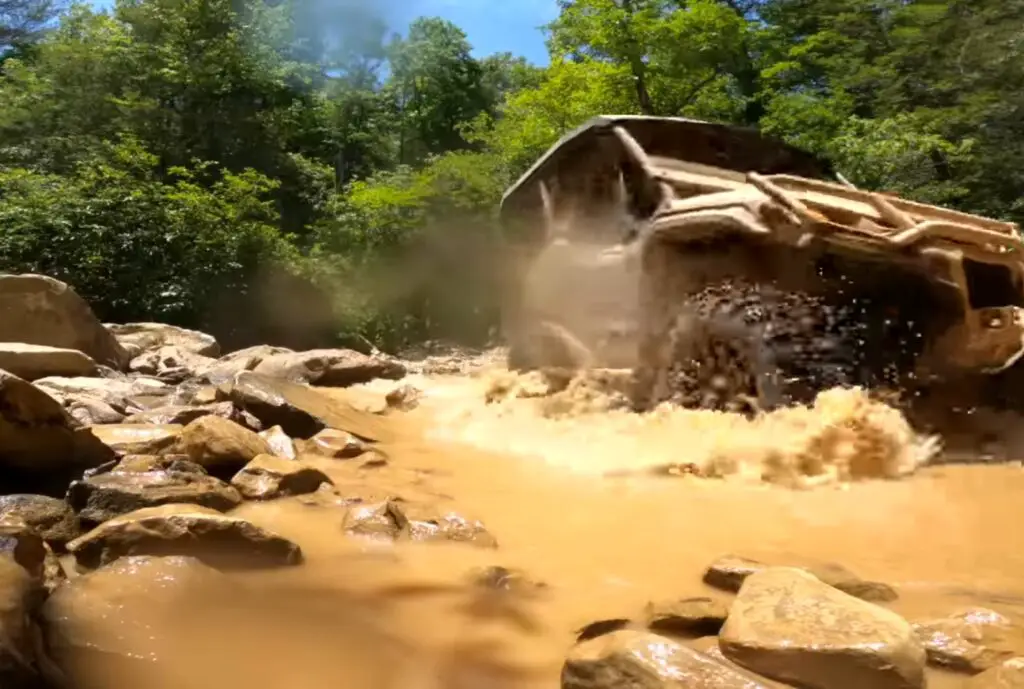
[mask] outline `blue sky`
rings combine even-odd
[[[385,16],[394,31],[403,32],[410,21],[420,16],[437,16],[450,20],[464,30],[473,46],[475,55],[481,57],[492,53],[505,51],[524,56],[536,64],[546,64],[548,60],[543,34],[539,27],[557,17],[557,0],[367,0]],[[113,4],[111,0],[91,0],[96,7],[108,7]]]
[[[553,20],[558,14],[556,0],[394,0],[387,9],[388,18],[396,30],[400,30],[417,16],[438,16],[452,21],[466,32],[477,56],[505,51],[524,56],[531,61],[540,64],[547,63],[547,53],[544,43],[544,36],[539,27]]]

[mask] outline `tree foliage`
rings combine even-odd
[[[1024,3],[1020,0],[558,0],[560,14],[546,29],[551,61],[540,67],[510,53],[476,57],[468,35],[447,20],[424,16],[394,36],[367,3],[350,0],[120,0],[108,13],[75,4],[52,23],[57,8],[46,0],[0,0],[0,264],[6,270],[38,270],[69,280],[90,299],[105,319],[156,319],[225,330],[224,294],[232,294],[235,320],[259,318],[268,270],[317,284],[330,299],[332,330],[390,346],[425,337],[485,338],[493,319],[494,211],[503,188],[562,134],[598,113],[625,113],[696,117],[752,126],[829,158],[855,183],[1010,220],[1024,221]]]

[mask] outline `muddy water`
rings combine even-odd
[[[363,471],[343,462],[322,461],[342,493],[372,484],[378,497],[398,495],[482,520],[499,542],[497,551],[439,544],[380,546],[341,537],[343,507],[328,500],[290,500],[244,506],[240,513],[299,542],[308,562],[295,570],[234,576],[229,594],[200,592],[172,618],[162,620],[160,633],[171,638],[160,655],[175,671],[156,684],[170,688],[240,686],[375,689],[553,689],[574,630],[597,619],[635,616],[649,600],[717,594],[701,585],[702,569],[722,554],[735,553],[771,561],[840,562],[866,578],[888,582],[901,593],[893,608],[911,618],[951,613],[967,605],[983,605],[1016,617],[1024,612],[1024,531],[1017,529],[1024,474],[1018,465],[924,468],[898,480],[841,481],[836,472],[790,464],[826,477],[810,489],[796,490],[773,483],[786,452],[806,453],[806,447],[784,434],[814,432],[813,415],[835,414],[826,409],[758,425],[736,419],[673,414],[641,420],[603,409],[601,395],[583,395],[580,407],[556,412],[536,398],[482,403],[494,380],[486,375],[420,378],[427,397],[419,410],[393,419],[402,439],[384,449],[392,461],[386,467]],[[548,586],[522,594],[497,595],[466,583],[474,568],[492,565],[519,569]],[[890,459],[877,464],[908,472],[930,448],[882,413]],[[730,455],[727,479],[646,475],[642,469],[684,459],[721,464]],[[962,679],[936,675],[930,687],[957,687]],[[370,386],[344,395],[379,396],[388,386]],[[833,460],[850,453],[831,449]]]

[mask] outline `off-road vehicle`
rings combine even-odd
[[[691,407],[763,409],[811,399],[818,390],[839,384],[916,392],[941,383],[968,386],[1010,370],[1024,351],[1024,245],[1016,225],[854,187],[816,157],[747,129],[679,118],[605,116],[594,118],[553,145],[504,195],[501,211],[509,259],[502,320],[513,368],[568,367],[624,368],[634,370],[636,408],[645,409],[667,400]]]

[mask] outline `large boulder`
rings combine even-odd
[[[114,424],[90,427],[95,436],[118,455],[158,455],[167,453],[175,450],[179,438],[184,430],[184,426],[173,424]]]
[[[155,470],[147,471],[115,471],[93,475],[72,483],[68,489],[67,502],[76,510],[83,526],[92,527],[114,518],[143,508],[171,504],[193,504],[223,512],[235,507],[243,501],[237,490],[223,481],[198,471]]]
[[[341,400],[308,386],[244,370],[235,376],[231,382],[221,385],[218,396],[230,400],[256,417],[267,427],[278,425],[292,438],[309,438],[325,428],[344,430],[366,441],[382,441],[391,438],[385,419],[358,409]]]
[[[96,375],[98,370],[96,362],[87,355],[77,350],[16,342],[0,342],[0,368],[29,381],[52,376],[65,376],[72,377]]]
[[[398,380],[406,375],[406,368],[398,362],[383,357],[366,355],[350,349],[318,349],[308,351],[276,354],[263,358],[252,370],[256,373],[276,378],[283,378],[294,382],[333,387],[344,387],[367,382],[381,378]]]
[[[107,328],[130,355],[133,359],[143,353],[165,347],[174,347],[186,352],[204,357],[219,357],[221,347],[213,336],[197,331],[160,323],[141,322],[125,324],[106,324]]]
[[[255,431],[262,430],[262,424],[252,415],[237,408],[230,402],[216,402],[207,404],[191,405],[175,404],[158,407],[134,414],[124,419],[124,423],[131,424],[186,425],[202,417],[212,415],[227,419]]]
[[[0,371],[0,469],[21,474],[50,475],[80,472],[113,459],[113,452],[85,427],[73,419],[56,400],[32,384],[5,371]]]
[[[303,554],[297,544],[241,518],[223,514],[215,510],[195,505],[170,504],[142,509],[109,520],[68,544],[68,549],[82,568],[95,568],[108,564],[121,557],[136,555],[179,555],[196,557],[208,565],[221,569],[258,568],[300,564]]]
[[[223,356],[208,366],[199,374],[200,378],[212,384],[217,385],[231,381],[239,372],[252,370],[265,359],[276,355],[293,353],[291,349],[266,345],[258,345],[232,352]]]
[[[564,663],[561,674],[561,689],[766,689],[766,685],[753,676],[667,638],[653,634],[631,630],[619,630],[582,643],[574,647]]]
[[[105,402],[119,411],[133,413],[151,406],[145,398],[162,399],[172,394],[174,389],[163,382],[147,378],[128,379],[124,378],[104,378],[51,376],[33,381],[36,385],[55,398],[63,400],[72,397],[88,396]]]
[[[40,610],[45,623],[47,648],[55,661],[74,686],[109,686],[102,677],[117,677],[117,684],[140,686],[147,676],[165,676],[174,669],[165,665],[167,651],[180,627],[174,624],[179,615],[192,615],[199,600],[217,600],[230,592],[230,584],[222,573],[192,558],[176,557],[135,556],[123,558],[105,567],[73,578],[50,597]],[[132,675],[138,682],[126,681]]]
[[[255,432],[227,419],[212,415],[207,415],[193,421],[184,427],[177,445],[177,451],[216,475],[232,475],[256,457],[263,454],[272,454],[272,450],[268,442]]]
[[[808,689],[922,689],[925,685],[925,652],[908,623],[893,612],[840,591],[801,569],[777,567],[755,572],[746,578],[732,606],[719,638],[719,646],[725,657],[761,675]]]
[[[32,274],[0,274],[0,341],[17,342],[76,350],[84,353],[100,364],[123,371],[131,358],[111,332],[100,323],[89,306],[69,285],[50,277]]]

